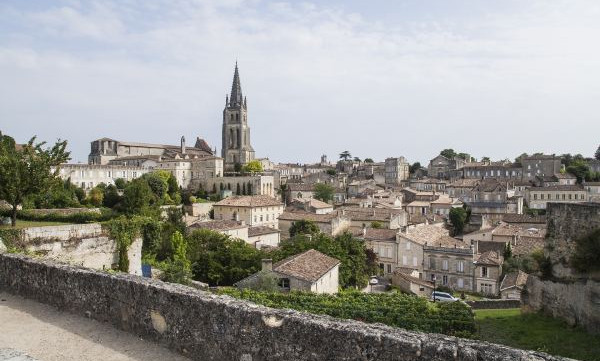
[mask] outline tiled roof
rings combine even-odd
[[[556,173],[554,176],[558,179],[576,179],[577,177],[569,173]]]
[[[311,249],[302,253],[287,258],[273,265],[273,271],[292,277],[312,282],[319,280],[319,279],[333,268],[340,263],[340,261],[313,249]]]
[[[236,229],[246,228],[248,226],[241,223],[243,222],[232,220],[212,220],[210,221],[203,221],[194,223],[189,226],[189,228],[196,229],[205,229],[218,231],[222,231]]]
[[[412,276],[403,272],[399,269],[394,270],[394,275],[398,276],[412,283],[413,283],[427,287],[432,288],[434,287],[432,282],[420,279]]]
[[[248,230],[248,236],[251,237],[268,234],[276,233],[280,233],[280,230],[265,226],[256,226],[254,227],[249,227]]]
[[[484,179],[479,181],[475,188],[475,191],[486,192],[501,192],[506,191],[506,185],[502,183],[495,179]]]
[[[364,231],[358,227],[353,227],[352,232],[356,228],[358,228],[360,233],[359,232],[359,237],[368,240],[386,240],[395,241],[398,230],[388,229],[383,229],[367,228],[364,237],[362,233]]]
[[[234,196],[226,198],[216,203],[214,206],[226,206],[249,207],[253,207],[276,206],[283,206],[283,204],[276,199],[269,196],[263,195],[256,195],[252,196]]]
[[[289,191],[293,192],[294,191],[306,191],[306,192],[310,191],[310,192],[314,191],[315,184],[295,183],[290,183],[288,182],[287,186]]]
[[[303,220],[312,221],[318,223],[330,223],[332,219],[336,218],[338,216],[335,212],[327,214],[316,214],[311,212],[299,211],[289,212],[291,211],[285,211],[279,216],[278,220],[289,221],[298,221]]]
[[[475,263],[479,264],[490,265],[501,265],[503,261],[502,257],[500,256],[498,252],[494,251],[488,251],[484,253],[483,253],[476,257]]]
[[[296,198],[292,200],[294,201],[292,202],[297,202],[302,204],[306,204],[308,202],[310,207],[312,207],[316,209],[320,209],[333,208],[333,206],[325,202],[312,198],[308,199],[300,198]]]
[[[400,236],[408,239],[414,242],[422,245],[429,244],[433,244],[437,241],[444,237],[448,236],[449,232],[445,228],[434,225],[424,225],[411,228],[407,229],[407,231],[400,233]]]
[[[469,245],[463,241],[449,236],[443,236],[432,242],[428,242],[427,245],[431,247],[454,248],[469,248]]]
[[[472,188],[476,186],[479,181],[479,179],[459,179],[447,185],[447,188],[451,187],[458,188]]]
[[[533,187],[528,190],[532,191],[584,191],[584,189],[582,185],[555,185],[557,186],[537,187]]]
[[[537,238],[529,237],[521,237],[516,243],[516,245],[512,245],[512,254],[516,256],[528,255],[537,250],[542,250],[545,246],[545,238],[535,237]]]
[[[419,201],[413,201],[415,202],[411,202],[405,206],[409,207],[429,207],[431,204],[431,202]]]
[[[535,216],[523,214],[504,214],[502,220],[504,222],[509,223],[522,223],[537,224],[537,223],[545,225],[547,221],[547,217],[545,215]]]
[[[520,270],[517,272],[513,272],[506,274],[501,283],[500,287],[500,291],[507,289],[512,287],[523,288],[527,282],[528,274]]]

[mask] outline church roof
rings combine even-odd
[[[229,101],[231,106],[239,106],[243,104],[243,97],[242,93],[240,80],[238,68],[237,61],[236,62],[234,74],[231,91],[230,97]]]

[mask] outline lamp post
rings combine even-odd
[[[432,279],[433,281],[433,302],[437,301],[436,300],[436,293],[435,295],[436,289],[436,275],[433,275]]]

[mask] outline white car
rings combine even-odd
[[[379,282],[376,276],[374,276],[370,278],[369,284],[372,285],[377,285]]]
[[[432,293],[430,300],[434,302],[438,301],[439,302],[454,302],[459,301],[459,299],[449,294],[450,293],[440,292],[437,291]]]

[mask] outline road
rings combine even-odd
[[[143,340],[136,336],[114,328],[110,325],[83,317],[61,312],[50,306],[5,293],[0,292],[0,361],[6,360],[73,361],[95,361],[99,360],[114,361],[161,361],[165,360],[182,361],[189,361],[189,359],[174,353],[152,342]]]

